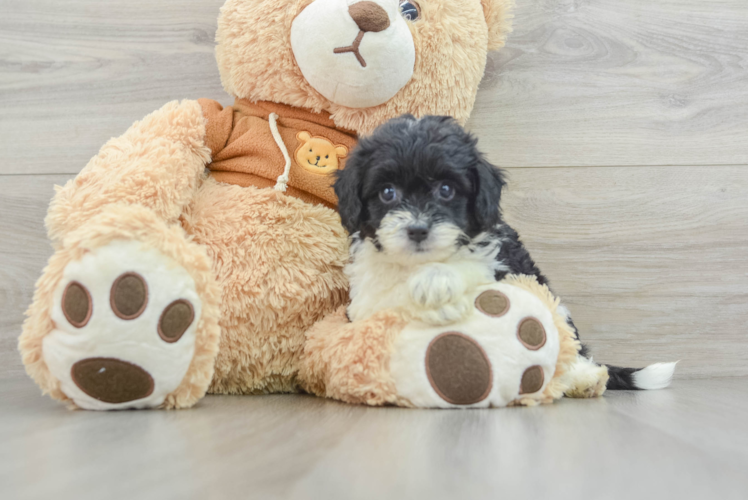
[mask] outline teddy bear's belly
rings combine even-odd
[[[305,332],[317,321],[347,301],[348,286],[342,270],[348,256],[347,237],[336,212],[328,208],[307,203],[272,190],[230,185],[206,179],[192,205],[182,215],[182,226],[196,241],[206,246],[222,291],[221,342],[210,391],[216,393],[290,392],[296,390],[296,375]]]

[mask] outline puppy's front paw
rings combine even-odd
[[[466,298],[462,298],[453,302],[446,304],[439,308],[420,311],[417,316],[422,322],[435,326],[440,326],[460,321],[472,312],[472,304]]]
[[[465,292],[465,284],[461,276],[449,267],[441,264],[432,264],[424,266],[409,279],[408,284],[410,295],[414,303],[422,308],[438,308],[459,301]]]

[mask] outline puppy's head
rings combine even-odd
[[[349,233],[372,241],[378,251],[394,258],[410,261],[432,261],[447,258],[477,235],[500,222],[500,197],[505,181],[501,170],[488,163],[476,147],[477,140],[451,118],[428,116],[418,120],[408,115],[385,123],[370,136],[362,139],[348,160],[345,169],[339,173],[334,187],[339,200],[339,211],[344,226]]]

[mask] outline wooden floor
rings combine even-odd
[[[73,414],[37,396],[24,374],[15,345],[34,284],[51,252],[42,222],[54,186],[72,178],[107,139],[122,133],[132,122],[173,99],[208,97],[230,104],[220,85],[213,54],[215,20],[222,0],[0,0],[0,393],[0,491],[25,487],[35,494],[70,492],[70,497],[178,496],[223,497],[255,491],[300,498],[308,491],[325,492],[319,497],[387,496],[418,492],[431,498],[461,496],[458,484],[480,497],[501,491],[510,496],[613,498],[624,490],[627,497],[730,498],[746,465],[748,397],[744,385],[748,376],[748,1],[737,0],[520,0],[514,30],[505,50],[491,56],[470,126],[493,162],[509,169],[510,183],[503,204],[508,217],[567,304],[597,360],[631,366],[680,359],[674,390],[649,394],[618,394],[597,402],[568,401],[554,408],[465,413],[372,410],[305,398],[212,398],[190,413]],[[89,478],[100,478],[96,486],[85,489]]]
[[[672,389],[649,392],[619,392],[597,400],[564,400],[553,406],[491,410],[415,410],[353,406],[306,396],[283,395],[246,397],[208,396],[194,410],[174,412],[74,412],[38,395],[30,380],[23,378],[4,381],[0,413],[0,495],[5,499],[41,498],[126,500],[275,498],[343,500],[356,499],[551,499],[558,500],[599,499],[745,499],[748,488],[748,433],[748,378],[677,381]]]

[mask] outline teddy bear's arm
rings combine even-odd
[[[76,178],[59,188],[51,203],[46,222],[50,238],[55,242],[96,215],[106,206],[114,204],[139,205],[153,210],[157,216],[168,223],[176,221],[186,205],[192,198],[204,175],[205,167],[211,157],[211,150],[206,144],[206,122],[200,103],[186,100],[181,102],[174,101],[132,125],[125,134],[107,142]]]

